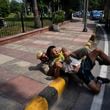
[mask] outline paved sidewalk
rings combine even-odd
[[[40,34],[34,35],[31,37],[21,40],[11,43],[0,46],[0,110],[22,110],[25,104],[29,99],[35,95],[36,95],[46,87],[52,80],[50,80],[48,76],[44,75],[39,69],[38,70],[40,61],[39,62],[36,58],[36,52],[40,50],[41,50],[45,51],[49,45],[54,45],[67,48],[67,49],[74,50],[83,46],[84,46],[91,36],[92,32],[93,34],[93,29],[95,29],[95,25],[93,21],[88,21],[88,32],[82,32],[83,28],[83,25],[80,19],[76,22],[70,22],[61,26],[61,28],[60,32],[54,32],[50,31]]]

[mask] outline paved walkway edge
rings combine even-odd
[[[49,27],[45,27],[45,28],[36,29],[32,31],[27,32],[18,34],[17,35],[9,36],[2,38],[0,38],[0,45],[1,45],[13,42],[23,39],[28,38],[26,37],[31,37],[32,35],[39,34],[43,32],[49,31]]]

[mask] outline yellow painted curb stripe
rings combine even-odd
[[[26,106],[24,110],[48,110],[48,103],[46,99],[40,96],[33,98]]]
[[[52,81],[49,86],[52,87],[54,87],[57,91],[59,96],[60,95],[61,95],[64,90],[66,83],[65,79],[64,79],[60,77],[58,77],[58,78]]]

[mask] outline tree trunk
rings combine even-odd
[[[37,0],[33,0],[33,10],[34,18],[35,26],[36,28],[40,28],[41,27],[41,23],[39,13],[38,11]]]

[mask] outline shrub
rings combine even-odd
[[[54,12],[52,18],[53,23],[56,24],[57,24],[64,21],[65,17],[65,12],[63,10],[59,10],[59,11]]]
[[[75,11],[71,9],[68,9],[66,12],[66,19],[69,20],[72,18],[72,13],[76,12]]]

